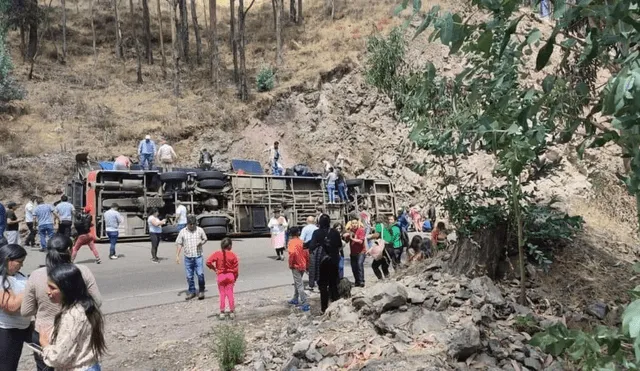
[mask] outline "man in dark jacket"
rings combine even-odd
[[[329,300],[336,301],[339,299],[338,285],[339,279],[339,272],[340,252],[342,248],[342,241],[339,232],[330,228],[331,218],[326,214],[322,214],[319,219],[319,229],[314,232],[311,241],[311,251],[314,251],[314,257],[317,269],[318,281],[321,297],[321,310],[324,314],[329,304]]]

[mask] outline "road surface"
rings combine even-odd
[[[157,253],[161,260],[159,264],[151,263],[150,241],[119,243],[117,247],[118,260],[108,259],[109,243],[102,243],[96,245],[102,259],[102,264],[97,265],[88,247],[82,247],[76,259],[76,263],[88,266],[94,274],[103,298],[102,310],[106,314],[183,301],[187,286],[182,259],[179,265],[175,263],[175,244],[171,242],[162,242]],[[275,252],[270,246],[270,238],[240,238],[233,241],[233,251],[239,256],[240,272],[235,292],[257,290],[285,285],[292,285],[292,277],[287,261],[275,261]],[[22,272],[27,274],[45,263],[45,255],[32,248],[28,253]],[[207,287],[206,296],[218,296],[214,273],[205,267],[205,278]],[[220,241],[211,240],[203,246],[205,259],[214,251],[220,249]],[[344,247],[347,258],[345,262],[345,276],[353,281],[348,258],[348,247]]]

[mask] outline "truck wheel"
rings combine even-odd
[[[228,219],[226,217],[214,216],[212,217],[204,217],[200,219],[200,227],[204,228],[207,227],[220,227],[218,226],[226,227],[228,223]]]
[[[169,172],[160,174],[160,180],[163,182],[182,182],[186,181],[188,177],[187,173],[183,172],[173,171],[174,172]]]
[[[207,189],[220,189],[224,188],[227,184],[223,181],[218,179],[207,179],[199,182],[198,185],[200,188]]]
[[[222,237],[226,235],[227,233],[227,228],[225,227],[217,226],[214,226],[210,227],[204,227],[203,229],[207,237]]]
[[[196,177],[198,181],[212,179],[224,180],[226,179],[226,175],[222,172],[213,170],[208,170],[210,171],[200,171],[196,173]]]

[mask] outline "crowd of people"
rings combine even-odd
[[[366,206],[358,213],[351,213],[345,226],[339,223],[331,225],[330,217],[319,209],[315,216],[308,216],[304,227],[291,226],[293,218],[285,213],[286,205],[274,211],[268,225],[271,231],[272,246],[276,253],[276,260],[284,260],[285,249],[288,253],[288,260],[294,283],[294,294],[289,304],[294,305],[305,311],[311,310],[306,296],[317,288],[320,292],[322,313],[326,310],[329,301],[337,300],[339,282],[344,278],[344,249],[348,247],[350,263],[356,287],[365,287],[365,260],[370,256],[372,271],[380,281],[389,276],[389,267],[399,271],[403,265],[412,263],[434,255],[437,251],[446,248],[447,238],[445,223],[437,222],[435,229],[430,226],[436,223],[434,208],[429,208],[425,219],[415,207],[408,210],[400,210],[397,216],[391,214],[387,217],[371,215]],[[419,233],[409,242],[408,233],[412,222],[417,231],[430,233],[429,237],[422,237]],[[303,286],[303,277],[306,273],[308,277],[308,287]],[[402,258],[406,251],[407,257],[404,262]]]

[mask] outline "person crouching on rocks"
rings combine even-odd
[[[229,307],[229,319],[235,319],[235,313],[234,286],[239,274],[239,263],[237,255],[231,251],[232,247],[232,240],[229,238],[224,238],[221,242],[221,250],[214,252],[207,260],[206,265],[216,273],[219,291],[220,309],[220,320],[224,320],[226,316],[225,313],[225,301],[228,301]]]
[[[287,304],[298,306],[302,311],[309,311],[310,307],[307,301],[307,296],[304,290],[303,277],[304,274],[307,269],[309,257],[308,254],[308,250],[304,249],[302,240],[300,237],[300,229],[297,227],[292,227],[289,231],[290,240],[288,244],[289,262],[289,267],[292,272],[294,283],[294,296]]]

